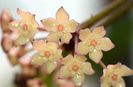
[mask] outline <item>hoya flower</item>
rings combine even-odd
[[[13,20],[15,21],[11,22],[9,26],[11,30],[16,31],[18,31],[19,35],[16,41],[17,46],[18,45],[22,45],[26,43],[30,40],[31,40],[35,33],[36,29],[38,26],[37,22],[35,20],[35,15],[30,14],[32,13],[21,11],[23,10],[17,9],[17,12],[21,19],[17,20]]]
[[[63,79],[68,78],[72,78],[73,83],[74,82],[76,86],[81,86],[83,82],[85,77],[84,74],[91,75],[95,72],[94,71],[92,68],[91,64],[89,62],[85,62],[86,58],[84,56],[80,56],[76,55],[73,57],[72,55],[68,55],[65,59],[64,57],[64,61],[63,59],[62,62],[64,66],[61,67],[60,74],[61,78],[65,78]]]
[[[125,84],[124,79],[121,77],[126,76],[128,76],[133,75],[133,70],[129,69],[127,66],[123,65],[120,63],[113,65],[108,65],[106,69],[103,70],[103,76],[101,78],[101,87],[126,87]]]
[[[48,42],[41,40],[39,41],[37,41],[33,43],[33,48],[39,52],[35,55],[34,56],[32,59],[32,64],[35,64],[40,65],[45,64],[46,66],[47,72],[50,73],[57,67],[57,64],[60,59],[61,57],[62,59],[62,50],[60,49],[58,49],[58,47],[57,43],[52,42]]]
[[[79,33],[79,39],[82,41],[78,44],[77,53],[81,55],[85,55],[89,53],[89,55],[90,59],[97,63],[100,61],[103,56],[102,50],[103,51],[107,51],[111,50],[114,46],[114,45],[108,37],[104,37],[105,33],[106,35],[106,30],[105,32],[104,27],[99,27],[95,28],[95,29],[91,31],[90,29],[81,30]]]
[[[69,43],[69,42],[72,37],[71,33],[74,33],[75,32],[78,25],[78,23],[73,20],[69,20],[69,16],[67,12],[65,11],[63,7],[62,7],[57,11],[56,15],[56,19],[53,18],[49,18],[42,20],[41,21],[44,26],[46,30],[50,32],[47,38],[49,42],[50,41],[59,42],[65,43]]]

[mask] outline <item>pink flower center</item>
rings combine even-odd
[[[44,54],[45,57],[50,57],[51,55],[50,51],[45,51]]]
[[[111,78],[113,81],[117,80],[118,76],[119,75],[114,74]]]
[[[22,28],[23,28],[24,31],[27,31],[28,29],[28,25],[27,24],[23,24]]]
[[[79,70],[79,66],[77,65],[73,65],[72,68],[72,70],[76,72],[77,71]]]
[[[64,26],[60,24],[57,26],[57,28],[59,31],[63,31],[64,30]]]
[[[96,47],[97,43],[97,41],[95,40],[91,40],[90,43],[90,45]]]

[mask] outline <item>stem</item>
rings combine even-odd
[[[75,55],[77,51],[78,41],[78,34],[76,33],[74,37],[74,53]]]
[[[104,70],[106,67],[106,65],[101,61],[100,60],[99,64]]]
[[[90,19],[79,26],[83,29],[89,27],[102,25],[106,26],[104,25],[108,26],[106,25],[113,21],[121,15],[123,14],[131,8],[132,8],[133,4],[133,1],[131,0],[117,0],[115,1],[109,5],[103,10],[94,16],[90,18],[92,19]]]
[[[109,25],[114,21],[123,15],[130,9],[131,9],[132,6],[133,8],[133,1],[129,0],[123,4],[115,9],[114,11],[110,12],[110,14],[109,14],[101,19],[102,20],[97,21],[94,25],[91,26],[92,28],[97,26],[104,25],[105,27]],[[124,8],[124,9],[123,10],[123,8]]]

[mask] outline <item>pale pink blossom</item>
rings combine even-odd
[[[33,43],[33,48],[37,51],[39,52],[33,56],[32,60],[32,64],[35,64],[40,65],[45,64],[46,66],[47,72],[50,73],[54,70],[55,70],[58,64],[58,62],[60,59],[61,57],[62,59],[62,50],[58,48],[58,44],[53,42],[48,42],[41,40],[39,41],[37,41]]]
[[[65,11],[63,7],[59,8],[59,9],[56,14],[56,19],[52,18],[49,18],[41,20],[42,24],[43,24],[45,29],[50,32],[49,33],[49,34],[47,38],[49,42],[50,41],[65,43],[69,43],[69,42],[72,37],[71,33],[74,33],[76,31],[78,24],[78,23],[73,20],[69,20],[69,16],[67,12]]]
[[[17,9],[17,12],[20,17],[20,19],[19,20],[15,20],[11,22],[9,26],[11,30],[16,31],[18,31],[20,35],[18,37],[16,41],[16,43],[17,45],[21,45],[25,44],[30,40],[32,39],[36,31],[36,29],[38,26],[37,22],[35,20],[35,15],[32,15],[31,13],[23,11],[19,9]]]
[[[101,87],[126,87],[124,80],[122,77],[127,76],[133,75],[133,70],[129,69],[127,66],[123,65],[120,63],[113,65],[108,65],[106,69],[103,70],[103,76],[101,78]]]
[[[112,49],[113,47],[114,49],[114,45],[108,37],[104,37],[106,33],[106,30],[105,32],[104,27],[98,27],[96,28],[91,31],[90,29],[80,30],[79,34],[79,38],[81,41],[81,43],[80,41],[78,45],[77,52],[78,54],[83,55],[89,54],[89,58],[94,61],[94,62],[99,63],[99,62],[103,56],[102,50],[103,51],[108,51]]]
[[[91,75],[95,72],[94,71],[92,68],[91,64],[88,62],[86,62],[86,58],[84,56],[80,56],[76,55],[75,56],[69,55],[68,56],[63,59],[65,60],[62,60],[62,62],[64,66],[62,66],[60,71],[61,75],[60,73],[61,78],[72,78],[72,80],[75,84],[77,86],[81,86],[85,78],[84,74]]]

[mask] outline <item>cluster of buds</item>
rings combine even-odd
[[[89,56],[90,60],[91,60],[97,64],[100,64],[103,68],[103,75],[101,78],[101,87],[124,87],[126,86],[124,81],[122,77],[125,76],[133,75],[133,70],[130,69],[124,65],[120,63],[114,65],[110,65],[106,66],[105,65],[101,60],[103,56],[103,51],[108,51],[114,48],[114,44],[112,42],[109,38],[105,36],[106,32],[103,26],[100,26],[93,29],[85,28],[87,29],[80,29],[80,25],[74,20],[70,20],[68,13],[65,11],[63,7],[61,7],[57,12],[55,18],[51,18],[42,19],[41,22],[42,25],[39,25],[35,19],[35,15],[32,14],[28,12],[23,11],[17,8],[17,12],[21,19],[9,21],[7,20],[8,23],[4,23],[7,24],[8,30],[12,33],[8,34],[5,33],[4,38],[7,38],[8,40],[4,39],[3,44],[3,48],[5,44],[13,43],[11,38],[10,40],[8,35],[12,34],[16,34],[15,36],[15,40],[13,40],[14,45],[18,47],[19,44],[21,46],[20,51],[25,48],[26,44],[31,44],[33,48],[36,52],[31,58],[26,60],[24,59],[19,61],[23,69],[22,70],[23,75],[26,76],[35,77],[37,73],[36,71],[42,72],[41,73],[41,75],[46,74],[50,74],[54,72],[55,71],[57,72],[55,76],[56,84],[57,82],[60,87],[80,87],[85,79],[85,75],[93,75],[95,72],[91,64],[87,59],[87,55]],[[40,79],[36,78],[34,79],[29,79],[27,82],[27,87],[45,87],[45,86]],[[74,48],[68,55],[64,56],[63,53],[67,50],[64,48],[64,44],[69,44],[73,39],[74,41]],[[42,30],[48,32],[48,37],[37,40],[33,37],[35,36],[37,32],[42,31]],[[8,47],[3,49],[9,50],[13,47],[9,45]],[[26,50],[24,50],[25,54]],[[2,25],[2,20],[1,23]]]
[[[3,32],[1,44],[5,53],[6,53],[12,65],[15,65],[19,63],[19,58],[23,56],[27,51],[26,47],[24,46],[26,45],[21,46],[17,47],[19,46],[16,46],[15,41],[17,35],[19,35],[15,32],[12,32],[9,27],[11,21],[12,23],[13,19],[10,15],[8,10],[7,9],[3,11],[0,15],[0,25]]]

